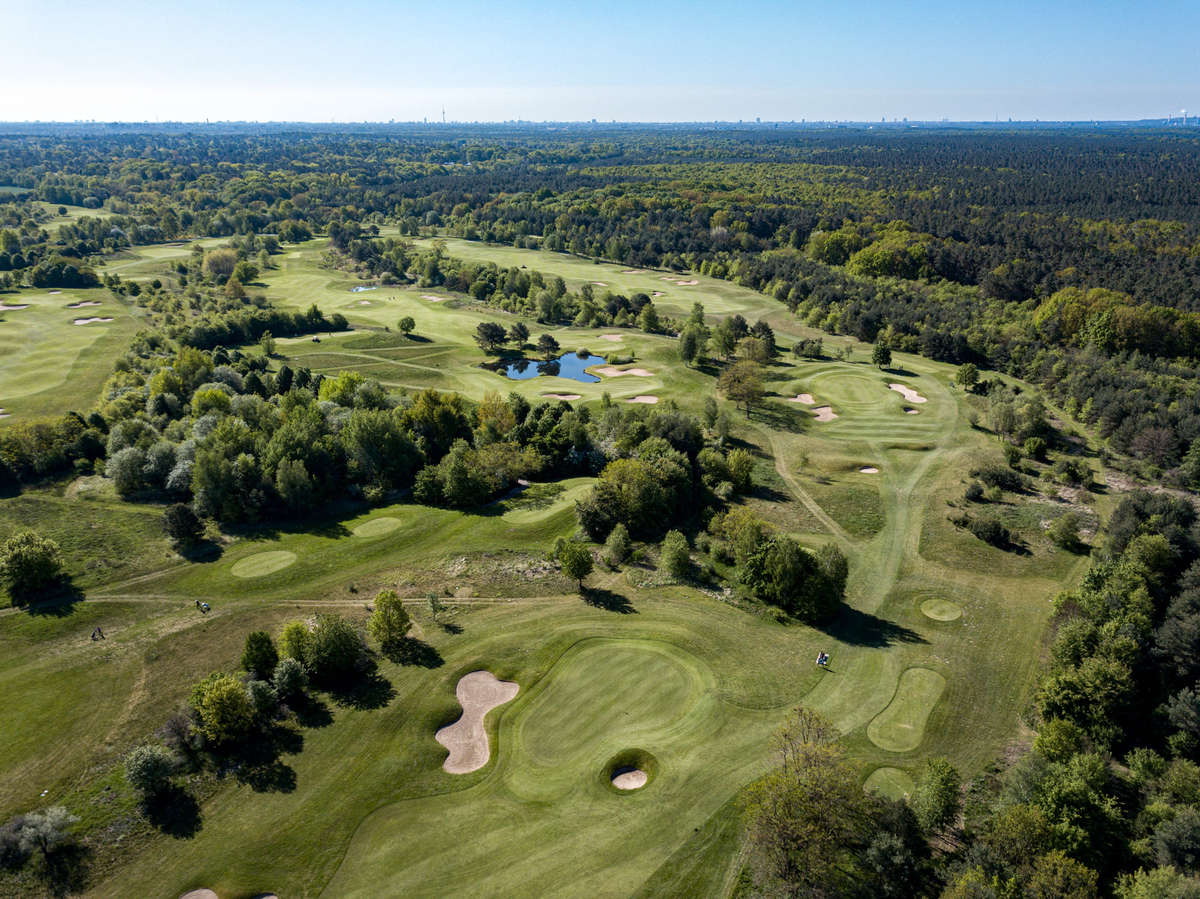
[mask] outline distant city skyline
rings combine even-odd
[[[1065,121],[1158,119],[1200,112],[1200,4],[1167,2],[1143,6],[1125,2],[891,3],[869,0],[841,10],[809,2],[751,2],[732,7],[714,2],[637,4],[622,0],[599,4],[513,2],[502,6],[469,0],[451,5],[348,0],[335,7],[278,0],[216,1],[181,13],[143,0],[118,0],[102,5],[69,3],[50,14],[31,0],[7,0],[4,15],[10,88],[0,95],[0,121],[441,121],[443,107],[448,121],[824,121]]]

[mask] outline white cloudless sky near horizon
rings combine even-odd
[[[0,120],[226,120],[371,121],[440,119],[443,105],[449,120],[612,120],[631,121],[936,119],[1141,119],[1200,108],[1200,2],[913,2],[707,2],[506,3],[355,0],[324,4],[259,0],[180,6],[136,0],[97,3],[0,0],[0,55],[9,85],[0,95]]]

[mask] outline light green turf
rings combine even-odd
[[[28,308],[0,312],[0,406],[10,417],[0,420],[0,426],[69,410],[86,411],[95,403],[104,380],[111,374],[113,359],[125,350],[138,325],[139,313],[104,289],[51,291],[39,288],[0,293],[0,304],[8,306],[24,305]],[[113,318],[112,322],[95,322],[84,325],[72,324],[76,319]],[[69,309],[68,305],[81,302],[99,302],[98,306]]]
[[[923,739],[926,723],[933,709],[945,690],[946,680],[941,674],[926,668],[909,668],[901,675],[893,700],[882,713],[872,720],[867,729],[868,736],[878,747],[894,752],[907,752],[917,748]]]
[[[367,538],[382,536],[395,530],[401,526],[403,522],[398,518],[390,516],[383,516],[371,519],[355,527],[352,533],[356,536]]]
[[[887,766],[878,767],[869,775],[864,783],[864,788],[891,799],[901,799],[911,795],[914,789],[914,783],[912,777],[906,772],[898,768]]]
[[[243,578],[256,578],[275,573],[296,563],[297,557],[295,553],[288,551],[269,551],[251,555],[240,560],[231,567],[230,573],[236,577]]]
[[[959,619],[963,614],[961,606],[947,600],[932,598],[921,602],[921,610],[923,614],[932,619],[939,621],[951,621]]]

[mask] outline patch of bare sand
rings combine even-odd
[[[28,308],[29,304],[17,304],[11,305],[0,303],[0,312],[13,311],[22,310]]]
[[[182,895],[179,899],[219,899],[218,894],[211,890],[206,888],[201,888],[189,891]]]
[[[11,414],[6,412],[1,406],[0,409],[0,418],[5,418],[10,417]]]
[[[878,468],[871,466],[866,466],[859,469],[860,473],[869,474],[874,474],[879,472]]]
[[[372,305],[371,301],[365,300],[361,300],[363,301],[359,301],[359,305],[362,306],[368,306]]]
[[[915,415],[920,414],[919,410],[914,409],[910,408],[905,408],[904,411],[906,414]]]
[[[646,772],[639,769],[628,769],[620,772],[613,776],[612,781],[613,786],[622,790],[632,790],[644,787],[648,780],[648,776]]]
[[[619,334],[605,334],[600,336],[600,340],[601,339],[614,342],[623,340],[623,335]]]
[[[100,306],[102,302],[96,301],[82,301],[69,304],[64,308],[71,309],[76,309],[80,308]]]
[[[447,298],[429,294],[422,294],[421,297],[422,298],[432,302],[442,302]]]
[[[790,398],[789,397],[789,402],[798,403],[809,405],[813,405],[815,401],[812,395],[807,393],[802,393]]]
[[[490,749],[484,723],[485,716],[492,709],[510,701],[518,694],[518,683],[501,681],[489,672],[481,670],[469,673],[460,679],[456,688],[456,696],[463,709],[463,715],[454,723],[438,730],[434,738],[450,752],[442,767],[450,774],[468,774],[485,766],[490,759]]]
[[[73,323],[75,325],[85,325],[95,323],[110,322],[114,320],[110,317],[93,317],[89,318],[74,319]]]
[[[607,287],[609,285],[605,282],[597,281],[590,282],[595,286],[603,287]]]
[[[630,275],[642,274],[646,273],[645,270],[637,269],[632,269],[621,272],[623,273],[621,274]]]
[[[626,400],[627,403],[644,404],[657,404],[659,401],[658,397],[653,395],[639,395]]]
[[[54,295],[61,294],[62,291],[58,289],[48,291],[50,295]]]
[[[699,284],[699,280],[677,280],[675,283],[679,286],[695,286]]]
[[[609,365],[600,367],[593,369],[594,372],[605,377],[619,377],[625,375],[629,375],[641,377],[651,377],[653,373],[648,370],[640,368],[619,369],[614,366]]]
[[[660,291],[654,291],[652,295],[654,297],[659,297],[667,295],[664,292]]]
[[[902,384],[896,383],[891,383],[887,386],[892,390],[901,393],[906,401],[914,403],[923,404],[927,402],[927,399],[921,395],[914,389]]]
[[[576,400],[581,399],[581,395],[576,394],[546,393],[542,393],[541,396],[552,399],[563,400]]]
[[[826,406],[815,407],[812,412],[818,422],[829,422],[839,417],[833,410],[831,406]]]

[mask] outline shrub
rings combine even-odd
[[[245,687],[237,678],[227,674],[214,674],[195,685],[192,691],[191,704],[197,715],[202,733],[206,739],[215,744],[222,744],[243,736],[253,725],[254,711]]]
[[[190,544],[196,542],[203,533],[203,524],[200,519],[189,505],[182,503],[174,503],[164,510],[162,521],[164,533],[171,539],[180,544]]]
[[[277,650],[269,634],[264,631],[254,631],[247,635],[241,660],[241,664],[244,670],[256,677],[264,679],[271,676],[275,669],[279,659]]]
[[[278,696],[271,683],[264,680],[253,679],[247,682],[245,688],[256,717],[261,720],[267,720],[274,716],[278,706]]]
[[[973,535],[987,543],[999,547],[1005,546],[1012,542],[1011,533],[1000,521],[990,516],[981,516],[970,521],[968,526]]]
[[[284,657],[294,660],[303,665],[307,666],[307,661],[311,639],[311,632],[305,621],[290,621],[284,628],[280,638],[279,650]]]
[[[294,658],[283,658],[278,662],[273,675],[272,684],[277,695],[281,700],[287,701],[302,695],[307,685],[307,677],[303,665]]]
[[[660,558],[660,567],[673,577],[678,578],[686,577],[690,568],[690,559],[688,543],[685,536],[677,530],[672,530],[667,533],[661,545]]]
[[[1079,546],[1080,542],[1079,532],[1080,528],[1080,518],[1075,512],[1067,512],[1054,521],[1048,530],[1048,537],[1058,546],[1065,549],[1072,550]]]
[[[128,497],[145,487],[144,475],[147,459],[146,453],[138,447],[131,446],[120,450],[108,459],[106,465],[106,475],[113,480],[117,493],[123,497]]]
[[[317,616],[316,623],[311,632],[311,640],[307,648],[306,665],[313,679],[334,682],[344,680],[360,671],[366,659],[366,649],[362,636],[350,621],[337,615],[324,613]]]
[[[594,564],[590,550],[581,543],[573,541],[564,541],[557,549],[556,556],[566,576],[577,581],[581,592],[583,588],[582,581],[592,570]]]
[[[967,487],[964,494],[964,498],[969,502],[981,502],[984,497],[984,490],[982,485],[977,482],[971,482]]]
[[[170,779],[176,768],[176,759],[169,750],[161,746],[150,744],[140,746],[131,751],[124,759],[124,774],[128,783],[144,797],[150,797],[163,791],[170,783]]]
[[[375,596],[375,608],[368,622],[368,630],[372,637],[382,646],[386,648],[399,642],[406,636],[412,624],[410,615],[405,608],[402,600],[394,590],[383,590]]]
[[[605,544],[605,558],[613,565],[618,565],[624,562],[629,556],[632,546],[628,531],[624,524],[618,523],[610,533]]]
[[[56,583],[62,574],[62,554],[56,541],[41,537],[31,531],[23,531],[9,538],[0,548],[0,580],[4,581],[14,599],[24,598],[45,591]]]
[[[1029,490],[1030,483],[1027,477],[1012,469],[992,463],[988,463],[970,470],[970,475],[978,479],[988,486],[995,487],[1014,492]]]

